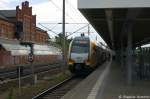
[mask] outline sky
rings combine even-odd
[[[26,0],[29,1],[29,5],[32,6],[33,10],[33,14],[36,15],[37,15],[37,26],[48,31],[49,36],[52,38],[53,37],[57,34],[62,32],[62,24],[58,24],[58,23],[62,23],[62,0]],[[68,37],[72,38],[71,37],[79,36],[81,32],[86,32],[86,36],[88,31],[88,25],[87,27],[88,22],[79,11],[77,8],[77,0],[66,0],[66,24],[66,31],[68,36],[71,31],[72,33],[78,30],[79,28],[84,27],[86,27],[79,31],[77,31],[79,32],[72,35]],[[21,6],[21,2],[26,1],[24,0],[1,0],[0,3],[0,10],[9,9],[15,9],[17,5]],[[96,40],[97,37],[97,42],[104,42],[102,39],[92,27],[90,24],[90,29],[89,29],[91,33],[90,32],[90,37],[92,40]],[[50,29],[54,32],[49,31],[48,30],[49,29]],[[72,23],[74,24],[71,24]],[[83,24],[80,24],[81,23]]]

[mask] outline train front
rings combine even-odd
[[[72,73],[79,73],[77,74],[81,73],[85,73],[89,72],[90,68],[89,64],[90,65],[89,61],[90,55],[90,42],[89,38],[83,37],[77,37],[79,38],[75,38],[70,45],[69,53],[69,57],[68,61],[69,69]]]

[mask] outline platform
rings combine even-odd
[[[150,81],[146,81],[134,80],[134,82],[132,85],[128,85],[126,79],[126,73],[122,71],[126,68],[121,68],[116,62],[112,61],[113,62],[107,62],[100,67],[96,70],[84,80],[78,85],[73,89],[66,94],[62,99],[131,99],[150,99]]]

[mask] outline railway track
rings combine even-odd
[[[71,77],[66,80],[58,84],[53,87],[51,87],[39,94],[33,97],[32,99],[62,99],[60,98],[66,94],[66,93],[72,89],[84,79],[80,77],[81,78],[77,77]]]
[[[12,71],[1,72],[0,75],[0,81],[3,81],[7,79],[14,79],[18,78],[18,76],[17,69],[13,69]],[[59,63],[55,63],[57,64],[53,64],[42,66],[36,66],[35,70],[34,68],[34,73],[38,73],[46,71],[55,69],[60,68],[61,64]],[[22,77],[32,74],[31,68],[29,66],[28,68],[26,67],[24,68],[23,69],[23,73],[22,71],[21,77]]]

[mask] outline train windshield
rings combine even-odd
[[[82,43],[84,44],[80,43],[76,43],[72,45],[72,47],[71,52],[74,53],[88,53],[89,49],[89,43]]]

